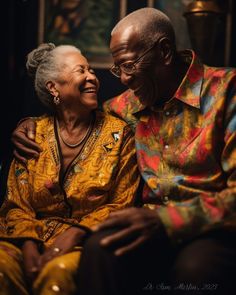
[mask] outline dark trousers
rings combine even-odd
[[[205,295],[210,294],[214,295],[218,294],[231,295],[236,294],[236,250],[235,237],[233,234],[220,232],[202,236],[178,247],[174,248],[169,245],[166,241],[161,242],[153,240],[145,244],[134,251],[121,257],[114,256],[111,249],[107,249],[100,246],[100,239],[113,231],[104,231],[92,235],[85,243],[79,268],[78,279],[78,295],[118,295],[171,294],[201,294]]]

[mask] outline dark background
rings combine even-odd
[[[8,0],[1,3],[1,17],[0,21],[1,33],[1,63],[0,67],[1,85],[0,127],[0,163],[4,164],[11,154],[12,148],[10,137],[19,119],[26,116],[36,116],[41,114],[45,111],[35,96],[31,82],[26,75],[25,66],[25,62],[27,53],[37,46],[38,30],[38,0]],[[97,69],[96,73],[102,85],[99,97],[103,101],[121,92],[124,88],[117,79],[112,76],[107,69]],[[235,55],[236,49],[236,36],[235,1],[234,1],[232,10],[233,16],[232,41],[231,46],[230,66],[236,66],[236,59]],[[145,1],[128,1],[128,12],[145,6]],[[223,47],[225,40],[223,29],[217,44],[221,44],[217,48],[216,52],[219,56],[219,48]],[[225,5],[228,1],[218,1]]]

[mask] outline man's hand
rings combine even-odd
[[[13,131],[11,139],[15,147],[15,149],[13,153],[17,160],[21,162],[26,163],[27,159],[32,158],[36,158],[38,157],[41,150],[40,146],[36,143],[34,142],[35,136],[36,126],[35,122],[31,119],[26,119],[18,125],[16,129]]]
[[[36,242],[35,242],[31,240],[27,240],[29,241],[25,241],[22,247],[23,256],[25,272],[27,279],[30,284],[34,281],[38,274],[39,270],[39,264],[40,254],[38,250],[38,246],[37,246]]]
[[[76,227],[71,227],[58,236],[50,248],[47,249],[41,257],[40,260],[40,269],[42,269],[46,263],[55,258],[71,251],[75,246],[79,246],[82,245],[83,240],[86,234],[86,233],[83,229]]]
[[[117,229],[116,233],[106,237],[101,240],[101,246],[112,247],[114,250],[114,255],[120,256],[140,246],[144,243],[150,239],[155,238],[159,235],[161,239],[165,233],[164,228],[157,213],[153,210],[148,209],[144,208],[128,208],[111,213],[108,219],[94,228],[94,231],[105,229]]]

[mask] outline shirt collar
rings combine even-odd
[[[188,63],[189,59],[191,61],[187,72],[176,92],[174,96],[177,99],[193,107],[200,108],[200,98],[203,80],[203,78],[204,68],[202,63],[198,57],[196,55],[194,51],[190,50],[185,50],[180,53],[183,59],[185,59]]]
[[[189,64],[189,67],[186,74],[174,95],[167,103],[171,102],[174,98],[179,100],[193,107],[200,109],[200,98],[203,80],[204,67],[202,63],[193,50],[185,50],[180,52],[181,57]],[[136,102],[137,104],[137,109],[132,113],[136,116],[141,116],[145,118],[147,117],[142,113],[146,113],[145,111],[146,107],[140,103],[138,98]]]

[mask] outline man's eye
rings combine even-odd
[[[93,69],[89,69],[89,71],[91,74],[95,74],[95,71]]]
[[[84,69],[81,68],[76,71],[79,73],[84,73]]]
[[[124,70],[132,70],[133,68],[133,63],[125,63],[127,64],[123,64],[122,66]]]

